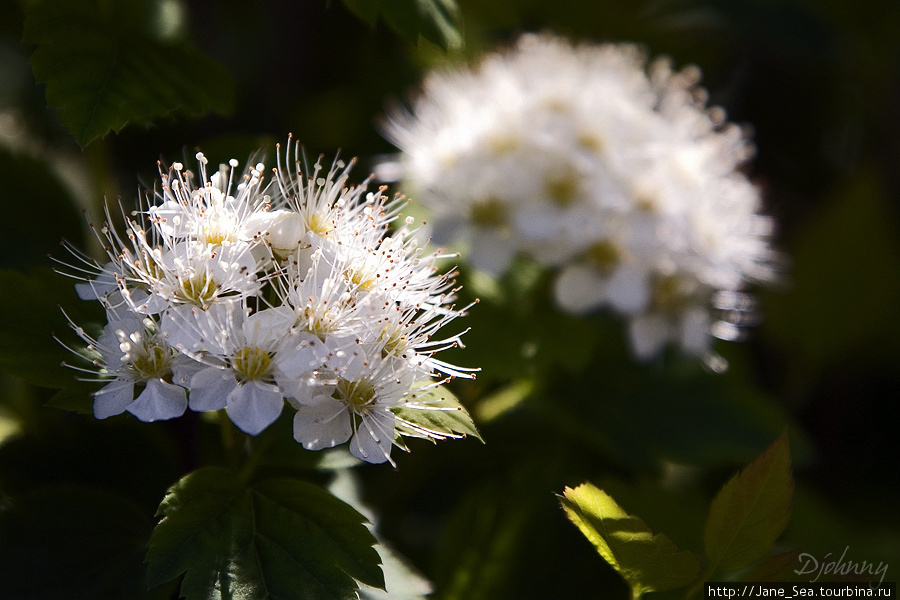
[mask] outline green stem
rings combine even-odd
[[[248,483],[255,471],[267,449],[271,444],[273,439],[271,436],[263,437],[261,444],[257,445],[253,444],[250,449],[249,457],[244,463],[239,473],[239,477],[242,482]]]
[[[218,412],[220,427],[221,438],[225,454],[227,465],[233,470],[237,471],[241,464],[241,460],[242,448],[244,440],[243,434],[237,432],[226,411],[223,409]]]

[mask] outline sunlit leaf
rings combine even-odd
[[[568,517],[590,541],[605,560],[628,582],[634,597],[638,597],[647,592],[669,590],[687,585],[698,575],[700,568],[699,561],[691,552],[679,549],[666,535],[653,533],[640,518],[627,514],[608,494],[586,482],[574,489],[566,488],[560,501]]]
[[[789,521],[793,491],[790,450],[786,431],[747,467],[728,481],[718,493],[711,504],[704,531],[704,544],[710,565],[708,569],[730,570],[745,566],[769,552]]]
[[[383,588],[384,582],[374,538],[365,526],[362,515],[318,486],[293,479],[272,479],[246,485],[232,472],[217,467],[206,467],[188,475],[172,487],[161,504],[158,513],[163,518],[152,534],[147,555],[149,583],[158,585],[185,573],[180,593],[189,600],[239,597],[246,600],[302,597],[312,599],[342,600],[356,597],[359,582]]]
[[[533,393],[536,383],[530,379],[524,379],[515,382],[488,396],[481,399],[474,410],[479,422],[487,423],[503,415],[521,405],[529,395]]]
[[[460,47],[462,43],[460,16],[455,0],[343,0],[345,5],[362,20],[371,25],[375,23],[378,14],[382,15],[386,22],[398,33],[415,43],[420,35],[431,42],[446,50]]]
[[[45,84],[48,104],[59,108],[61,120],[81,146],[129,124],[145,124],[172,113],[200,116],[212,112],[227,114],[233,110],[235,92],[232,80],[226,69],[199,51],[180,35],[177,22],[170,28],[160,26],[156,0],[146,0],[135,2],[104,2],[97,0],[44,0],[26,4],[24,40],[36,46],[30,62],[38,81]]]
[[[484,441],[469,413],[456,397],[443,386],[438,386],[421,393],[412,394],[408,402],[392,410],[400,421],[397,426],[400,432],[412,435],[420,435],[419,431],[433,432],[440,435],[460,435],[465,436],[470,435],[483,442]]]

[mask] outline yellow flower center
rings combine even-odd
[[[333,319],[328,309],[317,310],[314,306],[306,306],[303,311],[305,319],[305,327],[309,332],[323,340],[334,330]]]
[[[586,258],[589,263],[601,271],[608,272],[615,268],[619,263],[621,259],[621,254],[616,245],[609,241],[601,241],[591,246],[586,253]]]
[[[342,401],[349,407],[358,409],[372,404],[375,400],[376,394],[374,386],[369,380],[350,381],[339,377],[336,387],[335,398]]]
[[[306,225],[309,231],[323,237],[327,235],[332,230],[334,226],[331,220],[317,212],[309,216],[306,221]]]
[[[190,278],[181,281],[181,299],[189,303],[204,307],[210,305],[215,298],[218,291],[218,286],[214,280],[204,273],[200,273]]]
[[[396,328],[385,327],[379,337],[379,342],[383,342],[381,353],[383,359],[391,356],[399,356],[407,349],[407,336],[403,328],[395,327]]]
[[[577,198],[579,190],[579,180],[575,173],[569,172],[562,175],[547,178],[544,184],[544,191],[551,201],[558,206],[563,207],[569,207]]]
[[[161,346],[154,344],[148,344],[131,362],[130,369],[142,380],[160,378],[168,373],[171,359],[171,352]]]
[[[691,291],[686,286],[684,281],[676,275],[659,277],[654,283],[653,290],[653,304],[658,310],[668,313],[678,313],[684,310],[688,304],[691,298]]]
[[[236,371],[244,381],[262,379],[268,374],[271,363],[271,356],[266,352],[256,347],[244,347],[236,354],[232,360],[232,367]]]
[[[489,198],[486,200],[472,204],[471,217],[472,221],[475,225],[487,227],[494,227],[506,225],[508,217],[508,210],[504,202],[497,198]]]
[[[370,291],[376,287],[377,281],[377,274],[376,269],[364,266],[357,268],[348,268],[343,273],[346,281],[356,288],[365,291]]]
[[[577,139],[578,144],[583,148],[598,153],[604,151],[605,147],[605,143],[600,137],[590,133],[581,133]]]
[[[519,146],[519,139],[513,136],[496,136],[488,140],[488,146],[492,155],[499,156],[513,151]]]

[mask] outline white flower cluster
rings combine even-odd
[[[475,69],[438,71],[429,76],[411,110],[395,109],[383,125],[385,135],[403,151],[398,165],[409,189],[434,211],[434,237],[440,244],[462,239],[469,244],[469,263],[495,276],[504,273],[516,255],[524,255],[557,270],[555,298],[560,308],[580,315],[607,306],[628,319],[631,347],[638,358],[654,357],[668,342],[676,342],[685,353],[711,358],[711,336],[736,339],[741,325],[752,317],[751,299],[742,291],[747,280],[764,280],[772,277],[771,220],[759,214],[760,194],[738,169],[754,150],[739,127],[726,123],[722,109],[706,107],[706,91],[698,87],[699,71],[693,66],[676,73],[664,59],[648,63],[635,45],[574,45],[551,35],[524,35],[510,52],[488,55]]]
[[[391,409],[399,407],[430,409],[415,398],[453,376],[472,377],[472,370],[446,364],[433,355],[460,342],[459,335],[435,340],[438,329],[465,312],[454,307],[454,273],[438,274],[435,263],[442,255],[425,252],[416,242],[410,219],[400,220],[404,199],[365,192],[365,186],[345,187],[351,165],[336,161],[326,174],[317,162],[310,171],[289,143],[283,161],[280,148],[272,184],[264,185],[263,163],[240,175],[234,160],[208,176],[206,157],[198,152],[199,175],[176,163],[167,171],[160,167],[161,187],[143,208],[127,219],[125,236],[106,223],[99,233],[110,259],[102,266],[73,250],[90,279],[75,286],[80,297],[102,301],[109,321],[97,340],[75,327],[95,355],[97,372],[106,385],[95,394],[94,413],[99,419],[127,411],[145,421],[178,417],[188,406],[195,411],[225,410],[235,425],[248,434],[257,435],[280,416],[285,400],[295,409],[294,436],[307,449],[322,449],[350,440],[350,452],[370,463],[389,461],[395,432],[432,437],[446,436],[401,419]]]

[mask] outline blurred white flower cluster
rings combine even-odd
[[[627,319],[631,347],[638,358],[650,358],[672,341],[686,353],[712,359],[711,336],[734,340],[752,315],[752,299],[742,291],[747,280],[766,280],[772,276],[771,220],[759,214],[759,192],[738,169],[754,152],[742,129],[726,122],[722,109],[706,107],[706,92],[698,86],[699,70],[692,66],[676,73],[666,60],[648,61],[635,45],[579,45],[548,35],[524,35],[510,51],[486,56],[475,68],[435,72],[425,80],[422,92],[409,110],[395,109],[383,123],[384,134],[403,151],[398,165],[408,191],[434,211],[434,237],[440,243],[467,241],[471,265],[496,276],[503,274],[518,254],[558,270],[553,293],[560,308],[580,315],[606,306]]]
[[[94,412],[98,419],[128,411],[145,421],[178,417],[189,407],[197,412],[225,409],[236,427],[256,436],[278,418],[286,401],[295,409],[294,437],[308,449],[327,448],[350,440],[350,452],[370,463],[389,461],[395,433],[441,438],[446,435],[405,420],[390,410],[398,407],[432,409],[420,396],[453,376],[472,377],[472,370],[447,365],[433,355],[460,342],[459,335],[436,339],[437,330],[466,311],[454,307],[454,273],[437,274],[436,260],[442,256],[419,247],[410,220],[399,215],[405,200],[365,191],[365,185],[345,187],[350,167],[337,160],[326,173],[317,162],[310,170],[289,142],[283,158],[280,149],[272,183],[265,185],[263,163],[239,174],[235,159],[210,174],[204,154],[197,153],[197,174],[176,163],[167,171],[160,166],[161,188],[148,197],[148,205],[125,219],[124,236],[107,223],[99,232],[110,260],[103,266],[71,248],[87,281],[75,285],[80,298],[100,300],[107,312],[108,323],[96,340],[76,326],[95,358],[95,371],[106,385],[95,394]]]

